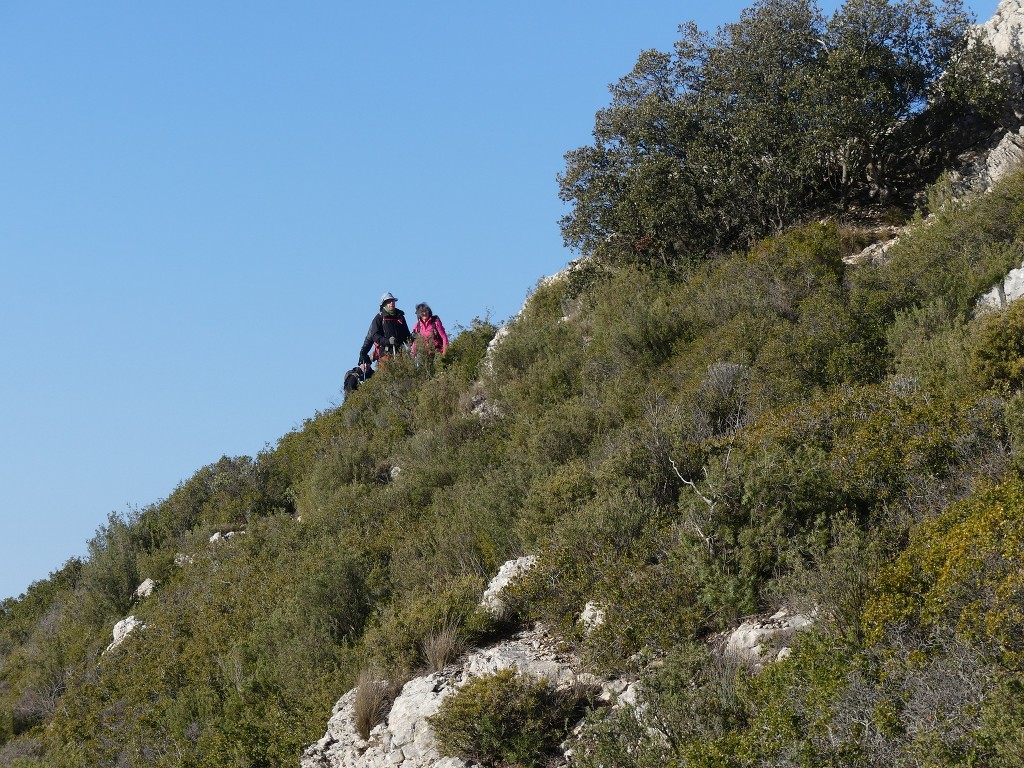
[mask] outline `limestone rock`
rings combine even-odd
[[[146,578],[136,589],[134,593],[135,597],[139,599],[147,597],[151,595],[155,589],[156,584],[152,578]]]
[[[508,561],[501,566],[498,573],[492,580],[485,591],[480,605],[493,613],[500,615],[506,608],[505,602],[500,596],[502,591],[519,576],[535,564],[537,556],[527,556]]]
[[[604,609],[599,605],[592,601],[588,601],[584,607],[579,619],[585,628],[585,632],[589,632],[599,627],[605,623],[606,618]]]
[[[745,621],[727,637],[723,650],[723,656],[750,664],[755,668],[760,668],[767,662],[779,660],[788,656],[788,652],[783,655],[788,643],[796,632],[813,624],[814,618],[801,614],[791,614],[783,609],[766,619],[758,619]]]
[[[534,627],[494,646],[471,653],[462,664],[410,680],[402,689],[385,721],[372,729],[368,740],[362,740],[356,732],[353,713],[356,689],[349,691],[336,704],[324,737],[306,749],[301,758],[301,768],[386,768],[391,765],[406,768],[466,768],[472,764],[458,758],[440,756],[428,718],[437,712],[444,699],[472,678],[512,667],[522,674],[546,678],[557,686],[593,683],[594,677],[578,673],[579,660],[558,650],[557,644],[542,627]]]
[[[113,630],[113,642],[107,646],[106,652],[112,651],[122,644],[127,638],[131,634],[138,629],[140,630],[145,628],[145,624],[137,619],[134,615],[131,615],[116,623]]]
[[[245,532],[243,531],[233,531],[221,532],[217,531],[211,536],[209,540],[210,543],[217,543],[229,540],[235,536]]]
[[[1024,296],[1024,264],[1022,266],[1011,270],[1003,280],[980,298],[978,302],[978,311],[984,311],[1002,309],[1006,307],[1008,303]]]
[[[843,259],[844,262],[851,265],[872,264],[882,264],[887,261],[889,252],[896,243],[898,239],[896,236],[888,240],[871,244],[858,253],[848,256]]]
[[[1024,50],[1022,50],[1022,30],[1024,30],[1024,0],[1002,0],[998,6],[992,18],[980,26],[987,32],[989,42],[998,55],[1020,62],[1024,57]]]
[[[974,192],[990,192],[997,182],[1024,166],[1024,127],[1005,132],[995,144],[966,153],[960,159],[960,168],[950,173],[950,180],[955,194],[959,196]]]

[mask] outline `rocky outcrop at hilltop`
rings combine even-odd
[[[1024,46],[1021,41],[1021,34],[1024,27],[1024,0],[1002,0],[991,18],[981,26],[988,36],[988,40],[998,55],[1013,60],[1019,64],[1024,61]]]
[[[1007,116],[1004,131],[992,137],[975,150],[967,153],[961,158],[962,167],[952,175],[955,187],[963,191],[972,190],[988,191],[999,180],[1024,165],[1024,0],[1002,0],[992,18],[980,26],[998,55],[1005,60],[1012,87],[1009,109],[1013,117]]]

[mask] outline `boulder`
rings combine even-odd
[[[156,584],[152,578],[146,578],[135,590],[134,594],[137,599],[141,599],[150,596],[153,592],[155,590]]]
[[[505,601],[501,597],[501,592],[512,582],[536,563],[536,556],[531,555],[508,561],[501,566],[498,573],[491,581],[485,591],[480,603],[481,607],[497,615],[501,615],[507,608]]]
[[[107,646],[106,652],[112,651],[122,644],[136,629],[140,630],[145,628],[145,624],[132,615],[116,623],[113,629],[113,642]]]
[[[723,657],[749,664],[759,670],[765,663],[782,659],[789,655],[788,644],[796,632],[811,626],[815,622],[812,617],[801,614],[790,614],[784,609],[767,618],[747,620],[727,636],[722,652]]]
[[[579,620],[584,626],[584,631],[588,633],[604,624],[606,619],[605,610],[599,605],[592,601],[586,603],[580,616]]]

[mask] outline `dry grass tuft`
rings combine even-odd
[[[430,670],[434,672],[440,672],[449,663],[459,656],[463,649],[463,643],[456,623],[450,621],[445,623],[437,630],[430,633],[422,640],[420,645],[423,656]]]
[[[362,739],[368,739],[371,729],[385,719],[397,694],[396,686],[388,681],[380,679],[369,670],[364,670],[360,673],[357,683],[357,690],[353,705],[353,717],[356,730]]]

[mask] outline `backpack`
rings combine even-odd
[[[361,368],[357,366],[346,372],[344,379],[343,388],[346,395],[356,390],[360,384],[366,380],[366,378]]]

